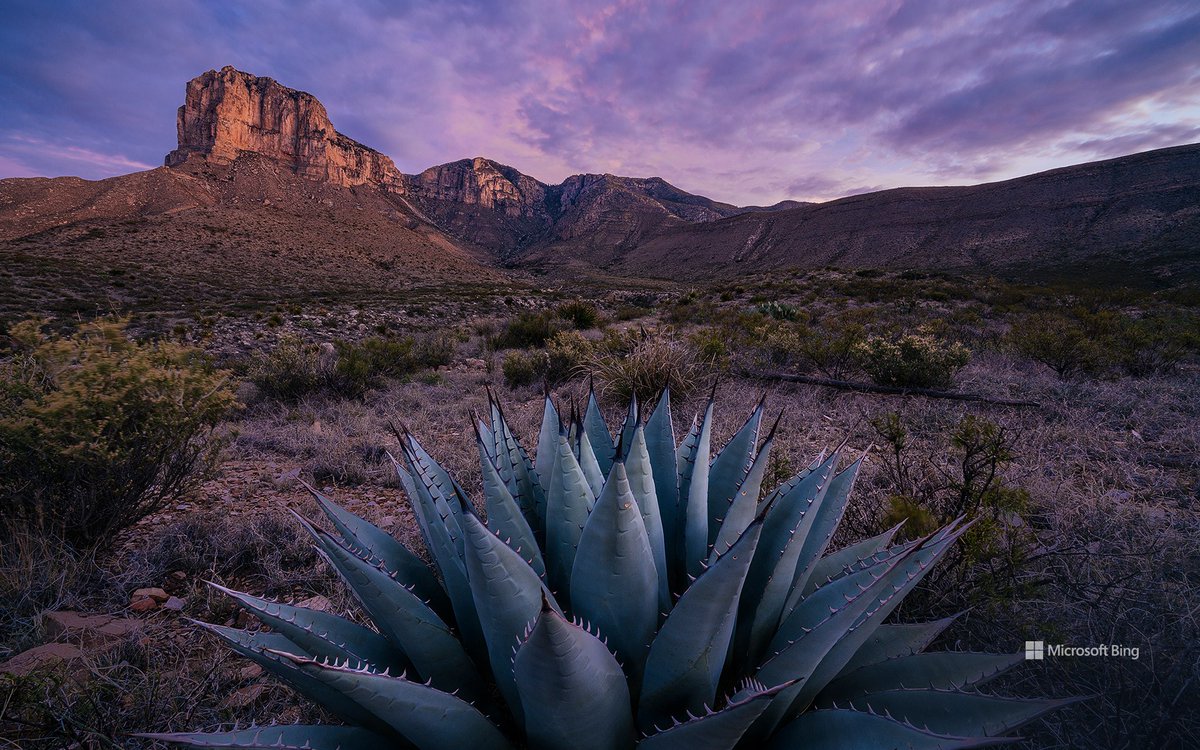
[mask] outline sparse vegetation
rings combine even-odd
[[[126,336],[125,321],[107,319],[86,323],[69,336],[48,332],[41,321],[25,321],[10,330],[12,347],[0,364],[0,506],[4,509],[1,533],[27,530],[61,538],[80,549],[110,543],[113,535],[158,510],[196,486],[214,466],[220,445],[212,430],[234,404],[227,374],[211,367],[201,352],[171,342],[139,343]]]
[[[969,361],[969,351],[961,344],[943,341],[929,334],[903,334],[898,337],[871,336],[855,345],[854,353],[873,382],[881,385],[920,388],[946,388],[952,386],[955,374]]]

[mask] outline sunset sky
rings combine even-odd
[[[407,173],[464,157],[487,156],[548,183],[582,171],[661,177],[686,190],[737,204],[827,199],[888,186],[977,183],[1159,147],[1200,141],[1200,4],[1193,0],[1082,0],[1073,2],[844,0],[805,2],[400,2],[372,1],[140,2],[0,0],[0,177],[76,175],[99,178],[157,166],[175,143],[175,115],[189,78],[227,64],[314,94],[325,104],[338,130],[387,154]]]

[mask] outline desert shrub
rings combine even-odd
[[[643,335],[628,352],[615,351],[601,353],[590,362],[589,367],[602,394],[613,402],[627,403],[634,394],[640,401],[649,402],[669,384],[674,399],[685,401],[702,383],[703,378],[713,365],[713,361],[704,359],[689,343],[678,341],[657,333]]]
[[[1013,324],[1007,336],[1008,345],[1017,352],[1051,368],[1062,378],[1072,378],[1087,374],[1098,374],[1103,368],[1106,355],[1099,340],[1089,333],[1079,321],[1057,312],[1044,312],[1025,316]]]
[[[319,390],[326,384],[331,374],[336,353],[331,351],[322,352],[319,347],[307,343],[298,337],[288,336],[282,338],[277,345],[268,352],[256,356],[250,364],[248,377],[267,398],[283,401],[294,401]]]
[[[568,381],[579,373],[582,366],[594,353],[597,347],[575,331],[564,331],[555,335],[542,350],[509,352],[501,365],[506,385],[514,388],[545,381],[553,386]]]
[[[495,343],[495,349],[514,348],[541,348],[557,331],[553,314],[546,312],[537,313],[531,312],[523,312],[506,322]]]
[[[800,309],[792,305],[772,300],[760,304],[755,308],[758,313],[776,320],[787,321],[793,321],[802,319],[803,313]]]
[[[1124,371],[1135,376],[1151,376],[1174,372],[1183,361],[1195,356],[1200,349],[1200,320],[1197,316],[1174,312],[1159,311],[1123,320],[1110,350]]]
[[[600,314],[595,305],[579,300],[575,300],[559,306],[556,310],[557,315],[561,318],[570,322],[576,330],[587,330],[597,327],[600,321]]]
[[[795,349],[795,358],[805,365],[830,378],[841,379],[847,376],[857,364],[856,350],[869,334],[867,326],[872,317],[870,312],[863,310],[854,310],[824,319],[817,325],[799,325],[791,329],[786,340]]]
[[[855,346],[855,354],[872,381],[881,385],[921,388],[943,388],[952,386],[955,374],[969,361],[969,351],[959,343],[945,341],[924,333],[904,334],[896,339],[873,335]]]
[[[690,335],[689,340],[700,360],[710,362],[718,369],[727,369],[730,361],[729,344],[730,332],[721,327],[711,326],[706,326]]]
[[[0,505],[7,523],[55,535],[78,547],[94,547],[192,489],[214,468],[220,444],[212,430],[235,402],[224,371],[215,370],[197,350],[169,342],[137,343],[126,336],[124,321],[105,319],[86,324],[70,335],[47,334],[39,322],[29,320],[13,327],[14,351],[0,363]]]
[[[341,341],[319,346],[294,337],[284,337],[271,351],[256,358],[250,368],[250,378],[265,396],[276,400],[293,401],[317,392],[331,392],[348,398],[359,398],[386,378],[404,380],[424,370],[448,364],[452,359],[456,346],[453,338],[445,333],[422,337],[370,337],[357,342]]]
[[[954,589],[969,602],[992,601],[1028,594],[1022,575],[1035,544],[1027,520],[1031,511],[1028,491],[1008,483],[1002,474],[1016,459],[1017,437],[1002,425],[968,413],[949,427],[949,449],[922,455],[915,451],[900,415],[891,411],[870,422],[883,443],[883,476],[890,491],[881,525],[886,528],[903,522],[901,538],[916,539],[935,531],[948,521],[963,516],[974,519],[974,524],[934,579],[949,575],[955,577]],[[964,601],[953,601],[950,606],[960,606]]]

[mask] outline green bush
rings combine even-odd
[[[537,313],[529,312],[523,312],[507,322],[496,340],[495,349],[516,348],[540,348],[545,346],[547,342],[557,331],[553,314],[546,312]]]
[[[198,350],[169,342],[138,343],[125,336],[125,321],[106,319],[85,324],[70,336],[47,333],[39,321],[25,321],[12,328],[13,351],[0,362],[0,504],[3,518],[15,527],[55,535],[80,548],[95,548],[112,539],[112,535],[165,506],[196,486],[214,467],[220,444],[212,429],[235,403],[225,372],[213,368]]]
[[[544,381],[553,386],[567,381],[579,374],[581,367],[594,353],[597,347],[574,330],[557,333],[542,350],[509,352],[501,365],[506,384],[510,387],[518,387]]]
[[[799,325],[791,331],[791,343],[799,360],[827,377],[841,379],[847,376],[857,363],[856,352],[858,347],[867,337],[867,326],[873,315],[867,310],[853,310],[823,320],[819,325]]]
[[[969,351],[959,343],[945,341],[923,333],[903,335],[895,339],[872,335],[856,346],[854,351],[862,366],[872,381],[880,385],[919,388],[944,388],[952,386],[955,374],[969,361]]]
[[[1013,350],[1051,368],[1062,378],[1072,378],[1087,374],[1095,375],[1102,371],[1107,356],[1098,340],[1077,320],[1057,312],[1046,312],[1025,316],[1013,324],[1007,336],[1007,342]]]
[[[600,321],[600,314],[595,305],[580,300],[576,300],[559,306],[556,311],[559,317],[570,322],[576,330],[585,330],[596,328]]]
[[[804,315],[800,309],[792,305],[771,300],[758,305],[755,310],[761,314],[775,320],[788,321],[794,321],[802,319]]]

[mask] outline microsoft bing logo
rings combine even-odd
[[[1025,660],[1044,660],[1045,648],[1044,641],[1025,641]]]

